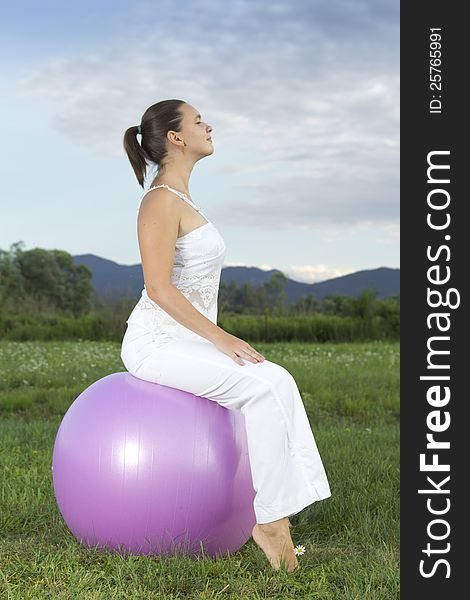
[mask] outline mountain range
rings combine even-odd
[[[346,275],[314,283],[305,283],[286,278],[285,289],[287,296],[287,303],[294,303],[301,297],[312,293],[319,301],[329,294],[334,294],[358,297],[363,289],[371,288],[377,291],[377,298],[382,299],[400,294],[400,269],[396,268],[381,267],[376,269],[362,270]],[[90,254],[72,256],[75,264],[84,264],[91,270],[93,286],[99,298],[127,296],[139,298],[144,285],[143,274],[141,264],[129,265],[121,265],[113,261]],[[254,267],[222,267],[221,278],[221,283],[230,284],[233,280],[238,287],[249,282],[256,286],[267,283],[274,273],[283,273],[276,269],[267,271]]]

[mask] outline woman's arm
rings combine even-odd
[[[188,299],[182,294],[180,290],[171,284],[161,289],[159,293],[155,291],[148,293],[149,297],[160,306],[166,312],[177,321],[192,331],[214,343],[226,332],[215,324],[194,307]]]

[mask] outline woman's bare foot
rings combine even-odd
[[[261,548],[267,557],[271,565],[275,570],[279,570],[282,560],[290,573],[298,567],[298,563],[289,529],[290,524],[288,518],[284,518],[277,521],[265,524],[255,524],[252,531],[252,536],[257,545]]]

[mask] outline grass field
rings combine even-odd
[[[394,600],[399,598],[399,343],[374,342],[351,344],[253,344],[266,358],[287,368],[297,381],[329,479],[333,496],[310,506],[291,518],[293,543],[305,545],[306,553],[298,557],[300,569],[292,573],[273,571],[263,553],[251,539],[237,553],[221,560],[134,556],[122,557],[103,550],[86,549],[73,537],[62,518],[55,500],[51,474],[53,444],[61,419],[73,400],[94,381],[111,373],[125,370],[119,357],[120,344],[103,342],[0,342],[0,504],[0,599],[139,599],[225,599]]]

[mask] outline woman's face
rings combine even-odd
[[[188,104],[182,104],[181,109],[183,114],[182,129],[179,135],[186,144],[186,148],[192,150],[196,153],[205,156],[214,152],[212,141],[210,141],[212,129],[210,125],[203,121],[201,116],[196,108]]]

